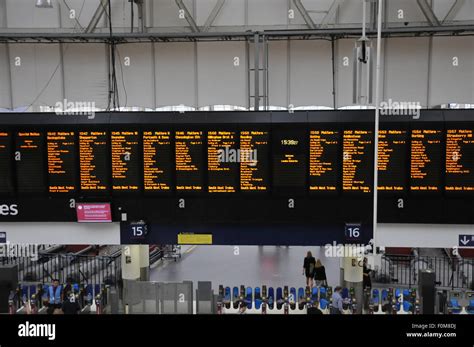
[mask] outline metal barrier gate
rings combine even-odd
[[[123,304],[126,305],[126,312],[133,314],[193,314],[193,283],[186,281],[179,283],[169,283],[147,282],[124,280],[123,297]]]

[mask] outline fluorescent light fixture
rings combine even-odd
[[[39,8],[53,8],[52,1],[53,0],[36,0],[36,2],[35,6]]]

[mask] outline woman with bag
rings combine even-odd
[[[317,287],[322,286],[326,286],[327,288],[327,279],[326,275],[325,268],[322,264],[320,260],[318,259],[316,262],[314,274],[315,283]]]
[[[306,277],[306,285],[310,287],[311,289],[313,286],[313,281],[315,265],[315,259],[310,251],[309,252],[308,250],[307,255],[304,259],[303,268],[303,273]]]

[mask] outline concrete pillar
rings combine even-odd
[[[149,256],[149,245],[140,245],[140,256],[139,254],[140,258],[139,260],[140,264],[140,280],[143,281],[149,281],[150,277]]]
[[[343,277],[343,286],[349,288],[354,288],[355,292],[355,297],[357,301],[357,313],[362,313],[363,297],[363,256],[346,256],[343,260]],[[346,249],[345,255],[351,255],[350,251],[347,248],[352,246],[346,246]]]
[[[127,245],[122,247],[122,255],[121,259],[122,267],[122,279],[127,280],[140,280],[140,245]]]

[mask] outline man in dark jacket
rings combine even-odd
[[[66,293],[64,303],[63,301],[62,310],[65,314],[76,314],[80,311],[80,307],[73,292],[70,291]]]

